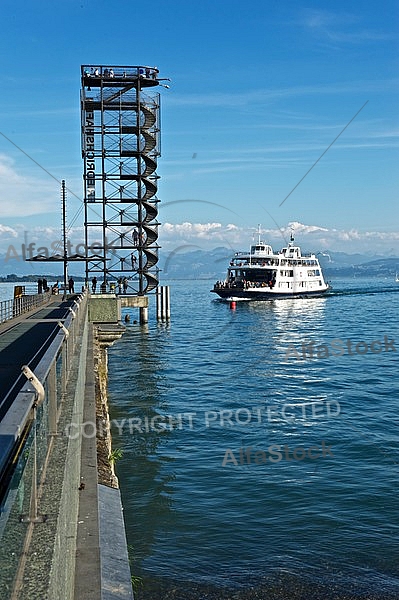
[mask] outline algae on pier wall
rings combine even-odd
[[[119,486],[117,477],[114,470],[114,464],[110,426],[109,410],[107,389],[108,379],[108,347],[123,335],[125,327],[119,324],[104,324],[95,326],[94,360],[96,405],[97,458],[98,468],[98,483],[111,487],[118,488]]]

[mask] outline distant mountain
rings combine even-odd
[[[341,266],[334,266],[330,263],[325,263],[320,261],[321,264],[326,276],[338,275],[343,276],[358,276],[381,277],[394,277],[396,273],[399,273],[399,258],[393,258],[381,258],[359,264],[354,263],[350,266],[345,265]]]
[[[19,260],[12,258],[6,259],[6,254],[0,254],[0,279],[8,278],[9,281],[20,280],[24,277],[32,277],[35,281],[38,275],[44,276],[50,281],[62,280],[63,276],[63,267],[62,263],[53,264],[49,263],[30,262],[24,261],[20,256]],[[77,280],[84,275],[84,269],[82,265],[70,263],[68,267],[69,274],[73,276]],[[11,275],[14,278],[10,279]]]
[[[162,279],[224,279],[233,250],[222,247],[218,247],[211,251],[198,250],[190,252],[179,252],[161,253],[159,266],[162,271]],[[373,277],[380,276],[393,277],[399,270],[399,258],[385,257],[380,257],[370,260],[370,255],[362,254],[350,254],[325,250],[317,255],[324,272],[327,277],[335,275],[346,276],[368,276]]]
[[[224,279],[229,262],[233,252],[231,248],[219,247],[209,251],[203,250],[196,250],[188,252],[179,251],[179,249],[168,252],[160,250],[160,260],[158,265],[161,270],[161,279]],[[394,277],[396,272],[399,272],[399,258],[391,257],[371,257],[365,254],[351,254],[326,250],[317,255],[326,277],[337,276],[350,276]],[[0,280],[13,281],[26,277],[34,281],[39,276],[45,276],[50,281],[63,278],[62,264],[35,263],[12,259],[5,261],[5,255],[0,255]],[[77,280],[84,279],[83,265],[70,263],[68,272]]]

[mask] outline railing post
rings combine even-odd
[[[43,403],[45,399],[45,391],[42,384],[28,366],[24,365],[21,369],[25,376],[34,388],[36,397],[33,403],[33,448],[32,483],[30,505],[30,512],[28,517],[22,517],[21,521],[26,522],[39,522],[43,521],[43,518],[38,516],[38,505],[37,458],[37,407]]]
[[[68,373],[68,342],[69,341],[65,340],[62,350],[62,362],[61,383],[61,387],[63,396],[66,392]]]
[[[50,435],[57,435],[57,393],[56,370],[56,365],[54,362],[51,368],[47,379],[48,399],[48,407],[49,431]]]

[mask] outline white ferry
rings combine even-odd
[[[288,246],[281,249],[278,253],[274,253],[271,246],[261,241],[259,233],[258,243],[250,247],[250,252],[237,252],[232,256],[225,281],[217,281],[211,291],[219,295],[222,299],[230,301],[243,300],[269,300],[277,298],[320,296],[329,290],[330,286],[324,279],[319,262],[315,254],[302,254],[300,247],[294,245],[294,239],[292,233]]]

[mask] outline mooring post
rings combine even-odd
[[[157,320],[160,321],[170,321],[170,299],[169,286],[159,286],[157,290],[156,299],[157,297]]]
[[[144,324],[148,323],[148,308],[144,307],[140,307],[139,312],[140,310],[140,324]]]

